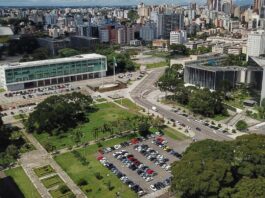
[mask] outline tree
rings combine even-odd
[[[190,145],[185,152],[181,161],[175,162],[172,166],[172,174],[173,176],[171,188],[180,197],[248,197],[261,197],[264,195],[265,163],[264,159],[265,155],[264,148],[265,136],[253,134],[239,137],[236,140],[227,142],[219,142],[212,140],[206,140],[194,143]]]
[[[59,49],[58,53],[60,57],[69,57],[74,56],[80,54],[80,52],[74,49],[68,48],[64,48],[60,50]]]
[[[136,10],[129,10],[128,14],[128,18],[129,18],[131,22],[135,22],[139,17],[139,16]]]
[[[188,50],[185,45],[179,44],[173,44],[169,46],[170,50],[172,50],[174,55],[179,54],[184,55],[188,55]]]
[[[78,144],[79,142],[80,144],[81,140],[84,135],[81,130],[75,130],[73,134],[73,138],[74,142]]]
[[[157,117],[153,119],[152,120],[152,126],[158,130],[159,131],[161,131],[163,129],[164,125],[164,120],[162,118],[158,117]]]
[[[17,158],[18,154],[18,148],[14,145],[12,144],[8,146],[6,150],[7,155],[9,155],[13,157],[14,159]]]
[[[248,127],[247,123],[243,120],[241,120],[237,122],[236,125],[237,130],[241,131],[245,131]]]
[[[149,134],[149,130],[151,125],[150,124],[149,119],[145,117],[141,117],[139,121],[138,126],[139,134],[142,136],[147,136],[145,135]]]
[[[70,94],[62,95],[52,96],[46,99],[42,102],[37,105],[36,110],[29,115],[28,121],[26,125],[29,132],[39,132],[37,133],[47,132],[52,135],[53,133],[57,134],[65,132],[69,129],[75,127],[78,123],[82,122],[87,121],[87,113],[92,112],[91,102],[92,104],[92,97],[84,95],[80,93],[74,92]]]
[[[49,52],[47,48],[39,48],[35,50],[34,50],[33,54],[31,54],[32,57],[34,61],[37,60],[44,60],[49,58]]]
[[[220,96],[221,95],[216,92],[213,92],[213,93],[208,89],[197,89],[197,90],[193,92],[189,100],[189,105],[193,112],[201,114],[208,117],[212,117],[217,114],[223,114],[225,113],[225,109],[222,103],[222,100]]]

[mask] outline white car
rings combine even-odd
[[[165,168],[166,171],[169,171],[171,167],[170,165],[167,165]]]
[[[117,150],[121,148],[121,145],[117,144],[119,145],[114,145],[114,148]]]
[[[157,191],[157,190],[154,185],[150,185],[150,189],[153,191]]]
[[[152,177],[148,177],[144,180],[147,182],[149,182],[153,180],[153,178]]]

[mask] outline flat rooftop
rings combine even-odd
[[[63,63],[67,63],[79,61],[92,60],[102,58],[106,58],[105,56],[98,54],[92,53],[94,54],[86,54],[78,55],[70,57],[53,59],[42,60],[38,61],[24,62],[10,63],[2,65],[5,68],[9,68],[7,69],[14,68],[19,68],[39,66],[46,65]]]
[[[234,66],[211,66],[197,65],[193,64],[195,65],[190,65],[186,66],[186,67],[198,69],[204,70],[212,72],[223,71],[243,71],[248,69],[246,67]]]

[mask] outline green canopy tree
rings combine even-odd
[[[171,188],[177,195],[179,197],[233,197],[237,198],[242,197],[264,197],[265,161],[265,153],[264,148],[265,144],[265,136],[253,134],[239,137],[236,140],[227,142],[219,142],[212,140],[206,140],[194,143],[184,152],[183,157],[180,162],[175,162],[172,166],[172,174],[173,176]]]
[[[37,132],[39,133],[44,132],[48,132],[49,134],[66,132],[67,130],[76,126],[79,122],[83,122],[87,120],[86,114],[92,111],[91,102],[92,104],[92,97],[84,95],[80,93],[74,92],[73,93],[64,95],[60,95],[52,96],[46,99],[42,102],[38,104],[35,111],[29,115],[27,124],[27,128],[29,132]]]

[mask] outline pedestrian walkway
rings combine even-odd
[[[20,162],[22,167],[37,190],[43,198],[50,198],[51,196],[47,189],[41,182],[40,180],[35,173],[34,170],[36,168],[48,165],[50,165],[69,188],[77,198],[83,198],[87,196],[81,191],[81,190],[72,180],[58,164],[56,163],[51,154],[46,151],[42,146],[33,136],[34,135],[29,134],[24,131],[23,132],[26,137],[36,149],[36,150],[26,153],[22,155],[19,161]]]

